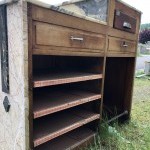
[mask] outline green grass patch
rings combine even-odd
[[[139,76],[140,75],[145,74],[144,69],[139,69],[141,70],[137,70],[135,73],[135,76]]]
[[[119,125],[116,123],[111,126],[106,125],[108,124],[103,124],[100,128],[100,132],[98,136],[96,138],[94,144],[87,148],[85,149],[88,150],[150,150],[150,80],[143,78],[141,79],[135,79],[134,92],[133,98],[132,113],[130,122],[125,124]]]

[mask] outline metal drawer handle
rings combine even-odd
[[[122,45],[124,47],[128,47],[128,44],[124,41]]]
[[[71,36],[70,40],[71,39],[72,40],[83,41],[85,39],[82,38]]]
[[[130,23],[128,22],[124,22],[123,25],[124,28],[128,29],[132,29],[132,27]]]

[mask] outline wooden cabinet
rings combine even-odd
[[[119,116],[119,121],[125,121],[130,119],[132,100],[133,87],[135,64],[140,23],[141,12],[119,0],[73,0],[58,7],[43,3],[43,1],[35,0],[4,0],[0,2],[0,49],[2,50],[1,65],[2,89],[0,96],[3,100],[0,106],[0,117],[2,121],[0,128],[5,131],[0,133],[0,141],[2,148],[8,150],[12,149],[33,150],[68,150],[84,148],[93,142],[102,119],[105,119],[104,114],[106,114],[109,121]],[[8,131],[9,134],[4,134]]]
[[[117,1],[110,1],[114,5],[109,5],[109,9],[114,13],[108,16],[108,22],[103,24],[74,16],[40,7],[29,3],[28,6],[29,37],[29,57],[30,61],[29,66],[29,77],[30,109],[30,143],[32,148],[36,150],[52,149],[56,150],[61,149],[79,149],[81,145],[88,144],[88,142],[93,140],[102,117],[102,113],[103,111],[107,112],[108,118],[117,115],[126,111],[128,113],[120,119],[124,120],[129,119],[131,110],[132,92],[135,61],[137,46],[138,33],[139,27],[140,13],[136,13],[129,7]],[[126,9],[131,11],[130,15],[125,13]]]
[[[0,106],[0,114],[2,123],[0,128],[5,131],[9,131],[8,134],[0,132],[0,138],[3,142],[0,141],[3,149],[42,150],[68,150],[84,148],[93,142],[102,119],[105,119],[103,115],[105,111],[108,119],[118,118],[123,121],[130,119],[132,100],[134,73],[141,14],[139,11],[118,0],[74,0],[69,3],[64,3],[59,7],[46,4],[37,0],[6,0],[0,2],[0,5],[6,3],[0,7],[0,34],[0,46],[2,53],[1,62],[2,91],[0,93],[0,97],[4,99]]]

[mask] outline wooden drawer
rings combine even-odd
[[[132,33],[135,33],[136,31],[136,19],[124,13],[119,10],[115,10],[114,24],[114,28],[125,31]]]
[[[34,45],[35,47],[46,46],[46,47],[51,49],[51,47],[58,47],[60,51],[64,49],[63,48],[64,46],[66,51],[68,47],[69,49],[70,47],[69,51],[81,51],[95,52],[104,51],[105,45],[105,36],[100,34],[97,34],[80,30],[74,29],[56,25],[38,22],[36,22],[34,23],[35,29],[35,41]]]
[[[109,42],[108,51],[114,53],[135,53],[136,51],[136,42],[127,40],[126,39],[122,39],[113,37],[109,37]]]
[[[141,13],[138,11],[137,11],[131,7],[123,3],[119,0],[115,0],[115,4],[114,25],[113,23],[114,28],[124,31],[129,32],[127,33],[138,34],[139,32],[140,23]]]

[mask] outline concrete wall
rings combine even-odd
[[[0,75],[0,150],[29,150],[28,146],[29,142],[28,141],[29,137],[28,122],[28,107],[28,63],[28,45],[27,40],[28,42],[27,33],[27,7],[26,2],[19,1],[18,3],[10,4],[7,7],[7,12],[8,34],[8,39],[9,61],[9,75],[10,89],[10,93],[8,94],[3,93],[1,87],[1,72]],[[6,97],[7,95],[11,105],[10,112],[6,113],[3,106],[3,102],[5,95]],[[0,68],[1,70],[1,65]]]

